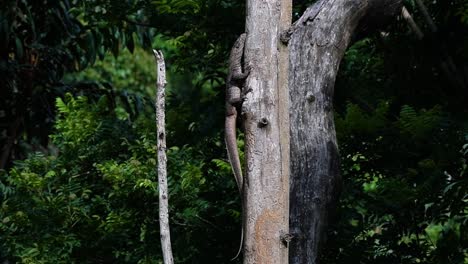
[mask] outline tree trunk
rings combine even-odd
[[[242,111],[242,116],[245,128],[245,138],[246,170],[244,184],[244,230],[245,234],[244,249],[244,263],[288,263],[288,252],[287,245],[283,243],[281,238],[288,234],[289,180],[289,123],[288,100],[288,62],[287,47],[278,40],[281,32],[290,26],[291,14],[291,0],[248,0],[247,4],[245,56],[247,65],[252,67],[244,88],[247,92]]]
[[[320,0],[307,10],[289,31],[289,59],[290,115],[291,157],[290,200],[290,228],[293,238],[290,245],[289,260],[292,264],[317,263],[320,245],[323,241],[329,216],[333,210],[338,199],[340,182],[339,169],[339,158],[333,114],[333,103],[334,85],[340,62],[356,30],[367,32],[371,28],[386,22],[401,10],[401,0],[334,0],[328,1]]]

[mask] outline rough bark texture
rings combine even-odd
[[[251,69],[250,74],[246,81],[245,88],[247,92],[242,111],[245,129],[245,135],[246,173],[244,181],[244,206],[245,210],[244,233],[244,263],[288,263],[288,253],[287,246],[281,241],[281,237],[288,233],[289,153],[289,129],[287,70],[288,65],[287,48],[279,39],[281,32],[290,26],[291,14],[291,0],[248,0],[247,4],[245,56],[246,63]]]
[[[307,10],[289,31],[290,36],[289,45],[289,67],[291,140],[290,215],[290,231],[293,236],[290,246],[289,261],[293,264],[316,264],[320,245],[323,241],[329,216],[333,210],[338,199],[340,183],[339,166],[339,158],[333,114],[333,99],[335,79],[342,57],[355,32],[368,32],[370,28],[388,21],[388,17],[392,17],[401,10],[401,0],[320,0]]]
[[[164,264],[174,264],[171,245],[169,219],[168,206],[167,166],[166,147],[165,118],[165,92],[166,78],[165,63],[163,54],[161,51],[153,50],[156,61],[157,69],[157,92],[155,105],[156,111],[157,133],[157,142],[158,164],[157,172],[158,174],[159,200],[159,213],[160,233],[161,245],[163,256]]]

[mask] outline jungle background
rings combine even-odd
[[[240,201],[223,142],[224,83],[230,46],[243,30],[245,5],[241,0],[133,0],[119,1],[97,0],[2,0],[0,12],[0,260],[12,263],[160,263],[162,259],[159,238],[154,101],[156,74],[151,48],[162,49],[166,57],[168,74],[167,117],[171,236],[176,263],[230,263],[238,248],[241,223]],[[468,263],[468,184],[467,180],[468,130],[468,2],[463,0],[424,1],[437,28],[433,31],[414,2],[409,0],[404,3],[423,33],[419,38],[399,16],[391,25],[364,38],[357,36],[341,64],[335,90],[335,114],[343,180],[343,188],[338,209],[331,223],[321,259],[323,263]],[[312,1],[296,0],[294,4],[295,19]]]

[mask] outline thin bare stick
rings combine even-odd
[[[429,13],[426,7],[422,1],[420,0],[416,0],[418,7],[424,18],[429,26],[430,30],[434,33],[438,31],[437,27],[434,22]]]
[[[155,106],[156,110],[157,141],[158,163],[157,174],[158,172],[159,200],[159,213],[160,233],[162,253],[163,253],[164,264],[174,264],[171,245],[169,220],[168,205],[167,167],[166,146],[165,119],[165,93],[166,77],[164,56],[161,50],[153,50],[156,61],[157,71],[157,90]]]
[[[402,15],[408,24],[408,25],[414,33],[419,40],[423,39],[424,35],[419,27],[415,22],[412,16],[404,6],[402,8]]]

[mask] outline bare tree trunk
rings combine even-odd
[[[329,217],[337,201],[341,182],[339,172],[339,158],[333,114],[333,98],[335,81],[340,62],[356,30],[366,30],[386,21],[401,10],[401,0],[320,0],[307,10],[289,31],[290,36],[289,47],[289,67],[291,139],[290,231],[293,237],[290,247],[289,260],[292,264],[317,263],[320,245],[323,241]]]
[[[170,230],[169,222],[168,203],[167,169],[166,144],[165,121],[165,95],[166,75],[164,57],[162,51],[153,50],[156,61],[157,69],[157,92],[155,105],[156,111],[157,133],[158,170],[157,168],[158,177],[159,197],[159,213],[160,233],[162,253],[163,253],[164,264],[173,264],[173,256],[171,247]]]
[[[245,234],[244,253],[244,263],[268,264],[273,263],[288,263],[288,253],[287,244],[282,242],[282,238],[288,234],[289,152],[288,78],[288,62],[287,47],[279,41],[280,33],[290,26],[291,14],[291,0],[248,0],[247,4],[245,56],[247,65],[252,67],[244,88],[248,92],[243,105],[242,116],[245,127],[246,152],[246,173],[244,181],[244,230]]]

